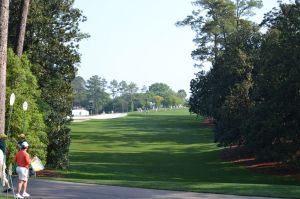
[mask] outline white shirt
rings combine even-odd
[[[0,163],[2,166],[4,159],[4,154],[2,150],[0,150]]]

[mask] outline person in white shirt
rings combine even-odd
[[[6,171],[5,152],[6,154],[5,138],[8,137],[4,134],[1,134],[0,137],[0,173],[1,183],[4,189],[3,192],[8,192],[12,190],[10,187],[9,182],[7,178]]]

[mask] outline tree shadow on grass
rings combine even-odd
[[[133,182],[170,182],[179,183],[183,182],[194,183],[225,183],[274,184],[296,184],[292,180],[259,174],[252,173],[247,170],[230,163],[224,162],[219,158],[220,154],[221,148],[217,148],[213,142],[213,134],[211,129],[201,126],[201,121],[196,117],[187,115],[183,116],[179,115],[160,115],[150,116],[138,114],[132,116],[110,120],[98,120],[79,123],[72,125],[72,141],[70,157],[70,172],[66,173],[66,177],[75,179],[102,180],[109,180]]]
[[[122,139],[126,141],[149,142],[172,142],[180,144],[186,144],[205,143],[213,141],[211,129],[207,128],[199,128],[200,122],[193,117],[187,116],[163,116],[159,115],[154,117],[134,117],[122,118],[112,121],[94,121],[84,124],[74,125],[75,129],[71,139],[90,141],[104,140],[110,142],[118,141]],[[90,126],[95,126],[95,128],[85,128]]]
[[[217,158],[221,152],[217,150],[198,154],[188,152],[184,153],[150,152],[132,153],[112,153],[90,152],[76,152],[71,154],[71,172],[65,175],[69,178],[86,179],[117,180],[118,181],[159,181],[182,182],[202,182],[225,183],[246,183],[255,184],[259,182],[262,184],[282,184],[282,180],[276,182],[276,177],[271,177],[267,178],[260,174],[255,174],[249,175],[248,171],[244,169],[238,169],[235,165],[227,163],[222,163]],[[289,179],[284,184],[293,184]]]

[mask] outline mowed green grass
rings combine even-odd
[[[268,196],[279,197],[300,198],[300,182],[287,178],[258,174],[242,167],[222,160],[220,156],[222,149],[213,142],[213,133],[211,129],[201,126],[201,118],[189,114],[187,110],[172,110],[168,111],[130,114],[126,117],[108,120],[95,120],[71,124],[72,132],[71,136],[72,140],[70,151],[70,170],[65,173],[65,180],[88,183],[162,189],[231,194],[242,195]]]

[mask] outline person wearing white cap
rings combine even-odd
[[[23,134],[18,135],[19,140],[17,146],[18,146],[18,150],[21,150],[22,148],[22,144],[25,140],[27,142],[25,134],[21,133]]]
[[[22,147],[20,151],[16,154],[15,160],[17,164],[17,166],[16,170],[18,174],[18,179],[17,189],[15,197],[18,198],[22,198],[31,196],[27,193],[27,186],[29,174],[29,166],[31,162],[30,156],[29,155],[27,151],[29,146],[28,142],[27,141],[23,141],[21,145]],[[22,189],[23,191],[22,195],[20,194],[21,192]]]

